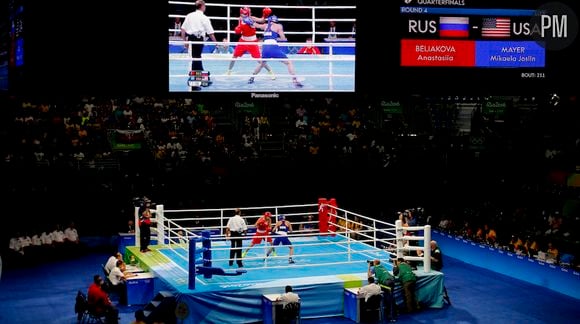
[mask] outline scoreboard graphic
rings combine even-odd
[[[426,0],[412,1],[406,0],[400,8],[400,67],[462,67],[485,68],[546,68],[546,58],[550,51],[560,49],[572,43],[578,31],[578,23],[573,12],[566,6],[552,5],[533,9],[485,8],[468,8],[463,1],[447,1],[446,3],[460,4],[451,6],[420,5],[439,2]]]

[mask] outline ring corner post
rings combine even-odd
[[[166,244],[165,238],[164,221],[164,205],[160,204],[161,205],[156,205],[156,213],[157,237],[157,243],[158,245],[162,245]]]
[[[194,238],[190,238],[188,244],[189,244],[188,273],[188,289],[193,290],[195,289],[195,284],[197,271],[196,264],[196,239]]]
[[[404,247],[403,244],[403,229],[402,222],[400,219],[395,221],[396,237],[396,258],[398,259],[403,257],[403,252],[402,252]]]
[[[327,207],[328,202],[326,198],[319,198],[318,201],[319,226],[319,235],[324,236],[326,236],[328,232],[328,205]]]
[[[336,235],[336,223],[337,203],[335,198],[331,198],[328,202],[329,206],[328,217],[329,221],[329,225],[328,228],[331,233],[332,238]]]
[[[211,240],[211,233],[209,230],[205,230],[201,232],[202,236],[202,245],[203,253],[202,251],[203,265],[205,267],[212,267],[212,261]],[[211,273],[210,276],[205,278],[211,278]]]
[[[140,208],[138,207],[134,207],[134,224],[136,224],[134,232],[135,240],[135,245],[136,247],[140,247],[140,225],[139,227],[140,221],[140,217],[139,212]]]
[[[430,246],[431,238],[431,227],[430,225],[426,225],[424,229],[424,261],[423,259],[424,265],[424,271],[427,273],[431,272],[431,250]]]

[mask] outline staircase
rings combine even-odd
[[[159,291],[155,297],[144,307],[144,314],[146,318],[147,323],[158,323],[173,324],[177,323],[177,317],[179,313],[177,309],[177,304],[175,296],[171,292],[167,291]]]

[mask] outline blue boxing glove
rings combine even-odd
[[[245,24],[253,27],[254,21],[253,22],[252,18],[248,17],[243,17],[242,22]]]

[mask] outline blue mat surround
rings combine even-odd
[[[479,267],[485,268],[495,272],[550,289],[580,300],[580,273],[575,270],[562,267],[533,259],[526,256],[520,256],[510,252],[444,233],[436,230],[432,230],[432,238],[438,241],[438,243],[445,255]]]
[[[330,276],[282,279],[240,288],[224,287],[224,291],[199,292],[201,293],[190,292],[178,294],[178,302],[188,309],[187,313],[194,318],[196,323],[223,323],[226,318],[228,323],[250,323],[263,321],[262,300],[262,295],[281,293],[286,285],[292,285],[296,293],[300,295],[302,305],[301,318],[315,318],[344,316],[344,287],[360,287],[366,283],[366,273],[360,273],[346,276]],[[426,307],[435,308],[443,308],[443,274],[434,272],[428,274],[420,272],[417,287],[417,297],[420,303]],[[403,302],[400,286],[397,286],[395,293],[398,305]]]
[[[262,298],[264,294],[283,293],[285,285],[292,285],[295,291],[300,295],[302,303],[301,318],[316,318],[344,316],[344,288],[359,287],[367,283],[367,260],[376,257],[387,261],[387,252],[377,249],[361,254],[353,254],[349,257],[356,262],[344,264],[333,264],[322,266],[311,266],[314,261],[334,258],[334,262],[340,262],[341,255],[335,252],[345,247],[340,245],[324,245],[316,249],[326,249],[326,255],[314,257],[307,265],[307,258],[300,260],[300,254],[312,253],[313,246],[299,246],[314,242],[330,242],[328,237],[312,237],[307,239],[294,241],[297,264],[284,268],[273,268],[251,269],[265,262],[261,259],[244,261],[249,272],[239,276],[214,276],[208,279],[199,274],[196,278],[196,288],[192,290],[188,289],[187,276],[188,272],[185,258],[179,256],[183,251],[167,248],[163,246],[152,246],[153,251],[145,254],[139,252],[137,247],[127,247],[128,254],[136,257],[142,267],[153,272],[157,279],[164,282],[162,286],[175,294],[178,302],[177,316],[187,322],[204,323],[254,323],[263,321]],[[435,308],[443,307],[444,274],[434,271],[426,273],[418,269],[417,298],[424,307]],[[278,260],[267,261],[274,266],[287,263],[285,251],[280,251]],[[214,262],[213,266],[223,267],[226,272],[234,271],[237,267],[228,267],[226,262]],[[228,250],[214,251],[213,259],[223,259]],[[400,286],[396,286],[395,295],[399,304],[403,303]],[[248,255],[256,257],[261,254],[261,246],[257,245]],[[350,249],[373,248],[363,243],[356,243]],[[213,247],[227,246],[225,242],[213,242]]]

